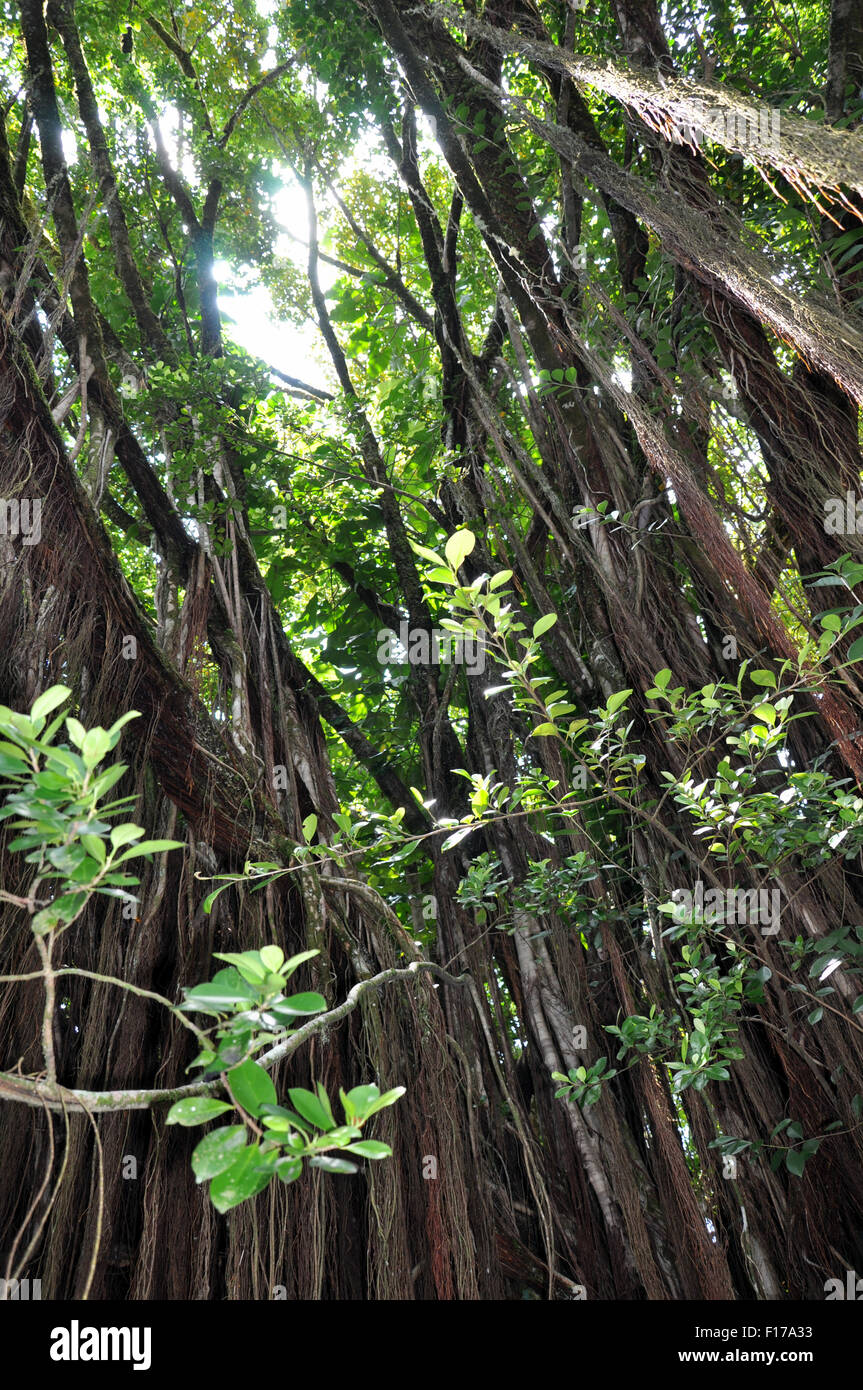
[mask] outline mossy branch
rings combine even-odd
[[[52,1086],[46,1081],[0,1072],[0,1098],[59,1111],[80,1111],[92,1114],[145,1109],[197,1096],[214,1095],[225,1089],[221,1080],[195,1082],[179,1087],[164,1089],[139,1088],[109,1091],[86,1091],[66,1088],[60,1085]],[[391,968],[354,985],[342,1003],[307,1023],[255,1059],[265,1068],[270,1069],[293,1053],[313,1036],[334,1026],[356,1008],[363,995],[393,981],[416,977],[421,972],[428,972],[450,984],[459,985],[465,982],[466,976],[455,977],[432,962],[414,961],[405,968]]]

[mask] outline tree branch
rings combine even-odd
[[[189,54],[182,46],[154,16],[144,13],[143,18],[177,60],[180,67],[186,77],[194,84],[203,112],[205,127],[211,138],[215,138],[197,72]]]
[[[279,78],[294,63],[302,59],[302,50],[267,73],[244,93],[234,111],[226,123],[218,143],[220,150],[225,148],[237,124],[242,117],[250,103],[259,92]]]
[[[137,1088],[112,1091],[86,1091],[59,1086],[49,1087],[45,1082],[0,1071],[0,1098],[56,1111],[80,1111],[92,1114],[147,1109],[158,1105],[198,1096],[213,1096],[223,1089],[223,1081],[197,1082],[174,1088],[162,1089]],[[463,985],[469,976],[454,976],[433,962],[415,961],[405,968],[392,968],[355,984],[341,1004],[307,1023],[286,1039],[255,1059],[268,1070],[289,1056],[313,1036],[332,1027],[355,1009],[364,995],[392,981],[410,979],[426,971],[452,985]]]

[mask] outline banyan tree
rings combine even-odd
[[[109,727],[124,715],[119,786],[149,838],[180,843],[143,861],[134,895],[93,896],[57,940],[31,932],[25,908],[34,866],[0,820],[0,1276],[40,1278],[43,1297],[106,1299],[492,1300],[814,1299],[863,1263],[863,814],[860,404],[863,399],[863,5],[860,0],[683,4],[638,0],[133,0],[3,0],[0,69],[0,699],[8,717],[60,685],[81,728]],[[166,1097],[188,1084],[196,1047],[171,1004],[213,973],[213,956],[268,946],[310,956],[296,978],[343,1013],[271,1066],[274,1088],[406,1088],[368,1132],[393,1152],[350,1176],[311,1167],[219,1213],[189,1162],[201,1132],[166,1124]]]

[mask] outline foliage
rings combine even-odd
[[[51,1061],[51,989],[61,970],[103,981],[106,951],[148,1000],[148,1043],[165,1074],[182,1075],[190,1031],[199,1047],[192,1094],[177,1096],[174,1123],[225,1119],[196,1149],[195,1172],[222,1210],[278,1177],[371,1156],[361,1130],[385,1096],[335,1100],[341,1078],[400,1065],[417,1080],[411,1139],[449,1155],[440,1188],[392,1165],[362,1207],[369,1252],[344,1239],[347,1199],[321,1202],[294,1293],[319,1296],[326,1251],[328,1290],[348,1297],[502,1297],[517,1281],[498,1252],[519,1236],[519,1276],[531,1293],[587,1285],[593,1298],[816,1297],[838,1254],[857,1269],[863,1196],[862,759],[861,362],[860,46],[842,6],[817,0],[639,4],[553,0],[481,6],[461,0],[236,0],[230,5],[0,0],[0,296],[0,521],[4,579],[0,617],[4,806],[3,970],[18,979],[36,942],[46,1003],[41,1035],[25,989],[11,991],[3,1052],[42,1047],[47,1085],[77,1077],[86,1057],[138,1047],[125,1016],[108,1042],[98,989],[73,985]],[[295,968],[354,992],[410,957],[468,972],[463,1005],[450,978],[333,1031],[281,1110],[267,1068],[326,1018],[324,996],[289,985]],[[293,1202],[287,1240],[273,1220],[234,1286],[250,1293],[306,1235]],[[124,727],[84,729],[137,707],[149,712],[123,735],[136,802],[110,799],[124,771],[104,766]],[[73,1285],[72,1204],[47,1227],[45,1263]],[[17,506],[42,498],[44,543],[14,533]],[[147,945],[113,928],[136,892],[144,903]],[[144,1249],[166,1217],[126,1196]],[[10,1172],[34,1160],[17,1128],[0,1145]],[[224,968],[198,986],[202,924]],[[56,689],[32,694],[61,680],[81,704],[64,725]],[[170,1158],[147,1139],[160,1192]],[[0,1222],[17,1220],[15,1201],[0,1188]],[[241,1221],[224,1236],[240,1266]]]
[[[69,698],[71,690],[53,685],[34,701],[29,716],[0,706],[0,730],[6,741],[0,744],[0,785],[9,788],[0,816],[17,834],[8,844],[9,852],[26,851],[25,862],[36,866],[26,900],[2,895],[28,911],[33,933],[52,937],[66,930],[78,917],[94,893],[138,901],[130,891],[140,880],[120,870],[123,863],[183,846],[178,841],[142,839],[146,830],[128,821],[112,827],[109,820],[120,815],[136,798],[129,796],[107,802],[103,799],[129,769],[120,762],[99,772],[104,757],[117,746],[124,726],[138,714],[129,711],[108,730],[96,727],[86,731],[75,717],[60,714],[48,724],[48,716]],[[66,744],[53,742],[65,719],[69,740]]]
[[[318,992],[283,993],[288,979],[306,961],[320,954],[313,949],[286,959],[280,946],[270,945],[255,951],[214,954],[229,963],[208,983],[186,988],[182,1009],[218,1019],[209,1029],[195,1029],[203,1048],[188,1070],[203,1068],[202,1079],[221,1077],[229,1102],[203,1093],[175,1102],[167,1113],[167,1125],[198,1126],[235,1109],[243,1122],[210,1130],[191,1155],[197,1182],[211,1180],[210,1199],[221,1213],[257,1194],[275,1176],[288,1184],[301,1176],[303,1160],[330,1173],[356,1174],[358,1165],[339,1153],[377,1161],[392,1155],[388,1144],[362,1138],[362,1126],[377,1112],[395,1103],[406,1091],[402,1086],[383,1093],[372,1083],[339,1093],[346,1123],[337,1126],[325,1089],[318,1083],[316,1093],[297,1086],[288,1091],[293,1110],[281,1106],[268,1071],[255,1058],[255,1054],[294,1035],[297,1020],[325,1013],[328,1003]],[[26,899],[3,893],[2,898],[28,911],[32,933],[49,939],[44,961],[46,986],[52,971],[50,954],[55,938],[73,924],[95,893],[137,901],[129,891],[139,880],[115,869],[129,860],[183,848],[179,841],[141,839],[145,830],[129,821],[112,828],[107,818],[118,815],[137,799],[131,795],[103,805],[101,800],[129,769],[121,762],[99,770],[107,754],[117,747],[124,725],[138,714],[130,711],[106,731],[98,727],[85,730],[75,717],[60,714],[48,725],[48,716],[71,696],[69,688],[53,685],[36,699],[28,716],[0,706],[0,730],[9,742],[0,743],[0,788],[10,787],[0,813],[19,834],[8,845],[9,852],[26,851],[25,862],[37,866]],[[54,740],[64,719],[71,742],[80,752]],[[47,902],[39,896],[50,884],[53,895]]]

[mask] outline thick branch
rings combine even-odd
[[[644,121],[670,138],[685,142],[687,130],[708,127],[710,138],[730,152],[772,166],[796,184],[801,182],[822,190],[845,185],[863,195],[858,141],[852,132],[813,122],[785,111],[773,113],[774,121],[768,121],[734,88],[724,85],[680,79],[642,67],[627,69],[592,55],[575,54],[510,29],[491,26],[446,3],[435,6],[438,15],[446,15],[474,37],[479,37],[503,53],[519,55],[564,74],[579,84],[594,86],[639,113]]]

